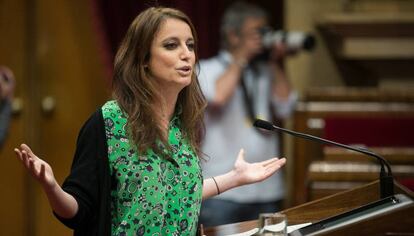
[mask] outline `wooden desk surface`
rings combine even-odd
[[[282,213],[286,214],[288,219],[288,224],[291,225],[318,221],[341,213],[346,212],[366,204],[379,200],[379,181],[375,181],[366,185],[350,190],[339,193],[298,206],[282,211]],[[212,227],[205,229],[204,233],[208,236],[218,236],[239,233],[247,231],[257,227],[257,220],[243,222]],[[395,193],[403,193],[413,198],[414,198],[414,194],[396,182],[395,185]]]

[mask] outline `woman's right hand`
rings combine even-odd
[[[53,210],[56,214],[63,218],[69,219],[75,216],[78,210],[78,204],[76,200],[73,196],[66,192],[60,187],[55,178],[52,169],[49,164],[35,155],[32,151],[29,146],[25,144],[21,144],[20,148],[15,148],[14,150],[18,159],[22,162],[26,169],[42,186],[48,198],[49,203]]]
[[[29,146],[25,144],[21,144],[20,148],[15,148],[14,150],[18,159],[22,162],[26,169],[42,186],[47,192],[51,190],[58,185],[53,173],[52,169],[49,164],[35,155],[32,151]]]

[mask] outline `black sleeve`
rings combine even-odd
[[[79,206],[77,214],[72,219],[65,219],[55,215],[61,222],[70,228],[80,231],[85,231],[86,228],[94,227],[98,227],[101,220],[102,214],[107,215],[106,209],[102,209],[102,201],[106,202],[107,191],[105,186],[105,181],[109,178],[107,163],[107,145],[105,135],[105,128],[101,110],[99,109],[88,119],[80,131],[78,137],[76,150],[73,161],[70,174],[65,180],[62,186],[63,190],[74,196]]]

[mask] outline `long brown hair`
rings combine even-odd
[[[175,18],[186,23],[190,26],[194,39],[196,64],[198,60],[197,45],[197,37],[195,29],[189,18],[182,12],[175,9],[160,7],[151,7],[139,14],[134,20],[130,26],[117,52],[114,64],[113,95],[122,110],[126,113],[128,118],[126,131],[131,138],[139,152],[143,152],[152,147],[156,152],[161,151],[156,144],[156,140],[160,140],[164,145],[168,147],[167,137],[163,134],[157,109],[158,107],[154,106],[160,99],[160,91],[157,90],[156,82],[150,78],[150,74],[145,66],[148,62],[150,58],[150,50],[153,40],[161,25],[167,18]],[[180,117],[182,125],[182,132],[188,140],[194,151],[200,155],[200,144],[204,129],[203,116],[206,105],[206,101],[202,93],[195,71],[193,70],[191,83],[182,90],[178,96],[177,102],[176,106],[180,106],[182,110]]]

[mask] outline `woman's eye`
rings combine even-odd
[[[173,43],[168,43],[164,44],[164,47],[169,50],[175,49],[177,46],[177,44]]]
[[[187,43],[187,46],[190,51],[193,51],[195,47],[194,43],[190,42],[192,43]]]

